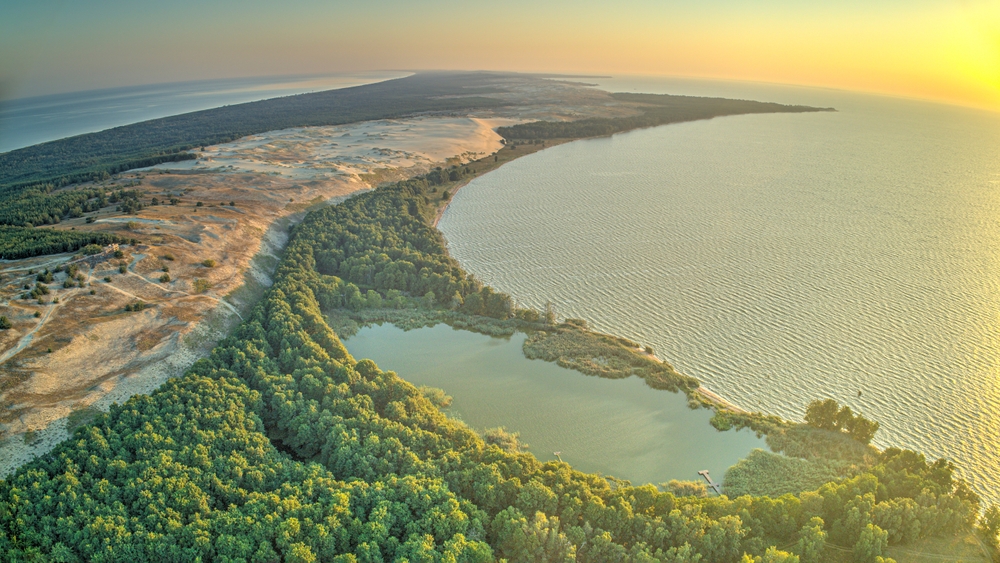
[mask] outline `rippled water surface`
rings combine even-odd
[[[531,452],[542,460],[551,460],[555,451],[576,469],[628,479],[636,484],[665,482],[671,479],[701,480],[697,472],[708,469],[714,480],[721,481],[727,469],[755,448],[766,448],[766,443],[747,430],[719,432],[710,426],[711,411],[687,409],[685,395],[652,389],[636,376],[619,381],[592,377],[540,360],[527,360],[522,351],[525,334],[517,334],[509,339],[495,338],[442,325],[407,331],[388,325],[364,328],[343,343],[355,358],[371,358],[383,369],[395,371],[410,383],[441,388],[454,398],[450,413],[479,431],[500,426],[519,433]]]
[[[554,303],[560,316],[585,317],[598,329],[652,345],[658,354],[736,404],[800,420],[808,400],[830,396],[883,423],[876,443],[909,447],[956,460],[977,491],[996,501],[1000,498],[986,486],[1000,478],[1000,212],[1000,115],[926,103],[836,92],[744,84],[634,79],[601,84],[611,90],[701,94],[836,107],[839,112],[739,116],[661,127],[559,146],[522,158],[474,181],[458,192],[440,224],[454,256],[470,271],[527,305]]]

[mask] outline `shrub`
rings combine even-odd
[[[846,477],[852,472],[853,466],[848,463],[825,459],[806,460],[772,453],[756,448],[745,458],[727,470],[724,477],[724,491],[731,499],[743,495],[779,497],[787,493],[795,493],[817,489],[825,483]]]
[[[195,293],[203,293],[209,290],[212,286],[212,284],[206,280],[202,279],[195,279],[193,282],[193,288]]]
[[[204,267],[211,268],[215,267],[216,266],[216,262],[212,259],[206,259],[201,262],[201,263]]]
[[[162,283],[166,283],[171,281],[170,275],[166,273],[164,273],[164,274],[160,276],[159,281]]]
[[[7,316],[0,316],[0,330],[6,330],[12,328],[12,324],[10,320],[9,320]]]
[[[442,409],[450,407],[452,403],[452,397],[446,394],[444,390],[437,388],[426,386],[421,386],[418,389],[422,395],[438,408]]]
[[[672,480],[667,483],[661,484],[660,487],[665,490],[670,492],[678,497],[694,497],[703,498],[708,496],[708,491],[705,483],[694,481],[688,481]]]
[[[528,444],[520,442],[518,432],[508,432],[504,426],[485,430],[483,436],[484,441],[488,444],[496,445],[502,450],[508,453],[520,453],[524,451],[528,448]]]

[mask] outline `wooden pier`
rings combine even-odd
[[[703,470],[698,472],[707,482],[709,487],[711,487],[718,495],[722,495],[721,485],[712,481],[709,474],[709,470]]]

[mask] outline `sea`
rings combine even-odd
[[[540,308],[551,301],[560,317],[584,318],[598,331],[624,336],[653,347],[657,355],[741,407],[801,421],[810,400],[832,398],[881,423],[874,444],[909,448],[952,460],[977,492],[992,502],[1000,501],[994,485],[1000,478],[1000,114],[927,102],[824,89],[675,78],[623,77],[591,80],[604,90],[728,97],[836,108],[836,112],[734,116],[658,127],[560,145],[513,161],[461,188],[439,224],[453,254],[467,270],[524,305]]]
[[[412,73],[395,71],[373,71],[351,73],[235,78],[169,83],[113,88],[0,101],[0,153],[44,142],[152,119],[223,106],[291,95],[362,85],[407,76]]]

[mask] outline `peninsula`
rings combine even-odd
[[[88,412],[69,438],[0,481],[0,551],[15,560],[94,561],[587,561],[887,561],[942,547],[966,550],[969,561],[983,556],[979,538],[995,537],[1000,512],[983,507],[946,460],[929,462],[918,452],[869,446],[878,424],[827,401],[809,405],[804,425],[733,408],[635,342],[590,331],[585,321],[515,306],[511,297],[482,284],[449,255],[435,221],[458,187],[505,162],[559,142],[674,122],[745,113],[817,111],[813,108],[687,97],[606,95],[583,87],[521,75],[476,74],[425,75],[350,90],[320,116],[302,99],[199,112],[0,155],[0,182],[11,208],[33,210],[32,220],[9,224],[19,255],[3,272],[10,303],[23,303],[4,316],[21,337],[4,340],[18,362],[4,394],[9,424],[47,405],[12,402],[13,390],[31,385],[39,369],[62,369],[45,361],[120,315],[145,315],[146,351],[160,351],[170,327],[216,325],[198,343],[208,355],[121,404]],[[480,435],[442,412],[439,397],[346,352],[338,336],[376,320],[417,327],[441,322],[489,334],[531,333],[523,352],[597,377],[642,377],[651,388],[686,393],[692,406],[714,409],[717,429],[747,427],[767,437],[772,450],[746,459],[725,479],[723,496],[705,497],[689,484],[665,489],[579,472],[561,461],[539,462],[508,435]],[[275,128],[336,127],[369,120],[466,120],[451,156],[371,146],[388,159],[324,176],[299,177],[302,157],[332,148],[298,148],[262,137]],[[51,255],[53,240],[29,236],[42,228],[63,237],[63,254]],[[105,331],[101,347],[138,338]],[[120,138],[138,150],[123,156],[113,148]],[[78,304],[63,321],[53,311],[68,302]],[[388,92],[394,103],[370,104],[371,94]],[[292,169],[269,182],[267,166]],[[172,163],[159,169],[125,172],[133,166]],[[128,381],[120,367],[103,380]],[[330,129],[323,135],[356,133],[358,129]],[[282,118],[260,121],[261,108]],[[181,312],[185,300],[207,303]],[[157,294],[135,294],[132,282]],[[498,124],[499,138],[480,134]],[[329,198],[358,193],[331,206]]]

